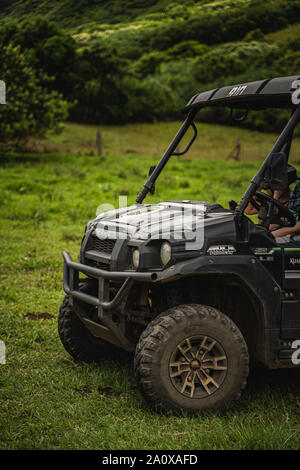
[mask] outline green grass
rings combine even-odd
[[[124,158],[130,155],[148,155],[157,160],[161,156],[180,127],[181,122],[162,122],[154,124],[129,124],[121,126],[89,126],[72,123],[66,123],[61,135],[49,135],[46,141],[35,142],[35,149],[41,152],[73,153],[77,155],[96,155],[96,133],[100,130],[102,134],[104,155],[121,154]],[[242,162],[256,161],[261,162],[270,150],[278,135],[270,133],[262,133],[231,125],[225,126],[202,123],[197,123],[198,137],[187,155],[183,159],[190,158],[210,160],[220,159],[224,160],[235,147],[237,138],[240,138],[241,150],[240,158]],[[291,161],[300,162],[300,139],[295,137],[291,153]],[[190,129],[180,145],[180,151],[184,148],[193,134]],[[181,160],[176,157],[176,161]]]
[[[299,449],[300,381],[299,371],[270,371],[253,364],[248,385],[239,402],[229,411],[221,415],[203,415],[196,417],[177,416],[170,413],[159,414],[148,408],[137,388],[133,375],[131,354],[116,360],[105,360],[101,366],[75,363],[62,347],[57,333],[56,316],[63,297],[61,250],[66,249],[76,258],[86,221],[94,217],[97,206],[103,203],[117,204],[119,194],[128,194],[128,204],[133,202],[145,178],[148,169],[177,127],[175,122],[157,126],[145,125],[103,129],[105,153],[102,157],[83,154],[91,152],[95,129],[84,126],[68,125],[61,136],[53,137],[44,144],[48,150],[54,145],[60,145],[61,153],[29,154],[0,157],[1,204],[0,339],[5,341],[7,349],[7,365],[0,365],[0,449]],[[259,165],[257,160],[260,150],[274,141],[275,136],[218,127],[218,136],[213,140],[213,126],[202,125],[199,133],[204,137],[190,156],[171,159],[157,185],[157,192],[147,200],[154,201],[183,198],[217,201],[226,206],[228,199],[239,199]],[[248,145],[258,148],[251,161],[246,161],[243,153],[241,162],[223,160],[235,144],[238,131],[245,153]],[[75,154],[61,152],[69,145]],[[90,141],[90,147],[81,146]]]
[[[298,22],[297,24],[291,25],[285,28],[278,31],[267,34],[265,37],[268,42],[272,42],[280,41],[294,37],[299,37],[300,31],[300,25]]]

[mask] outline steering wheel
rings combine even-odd
[[[296,224],[296,220],[292,212],[288,208],[272,197],[265,193],[259,191],[255,191],[256,201],[251,197],[250,203],[264,216],[260,218],[263,220],[263,225],[268,228],[272,219],[274,215],[274,205],[277,209],[276,214],[279,218],[282,217],[286,218],[288,220],[288,224],[283,224],[286,226],[293,226]]]

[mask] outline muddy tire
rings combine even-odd
[[[169,309],[161,314],[149,324],[141,336],[136,349],[134,365],[136,377],[141,391],[147,402],[154,404],[157,408],[162,409],[184,410],[192,413],[206,410],[211,411],[224,410],[240,397],[242,391],[245,387],[249,369],[249,357],[246,343],[239,329],[225,314],[214,308],[196,304],[177,306]]]
[[[110,358],[118,349],[102,340],[94,337],[90,333],[79,318],[71,305],[70,296],[66,295],[60,307],[58,318],[58,332],[62,343],[67,352],[77,361],[81,361],[89,363],[94,362],[100,363],[101,360]],[[79,286],[79,290],[86,293],[91,293],[91,286],[84,279]],[[91,309],[91,306],[84,304],[86,309]]]

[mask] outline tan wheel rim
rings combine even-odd
[[[214,339],[208,336],[202,335],[190,337],[179,343],[170,357],[169,366],[169,375],[172,383],[176,390],[186,397],[196,399],[208,397],[217,391],[223,383],[226,376],[228,367],[226,355],[221,345]]]

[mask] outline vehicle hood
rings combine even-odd
[[[95,219],[88,224],[88,228],[93,228],[98,238],[129,238],[138,239],[161,238],[170,239],[174,238],[191,239],[191,232],[203,231],[203,227],[207,227],[213,225],[226,221],[233,221],[233,215],[231,211],[225,209],[218,204],[205,202],[184,200],[185,201],[169,201],[156,204],[135,204],[131,206],[109,211],[98,215]]]

